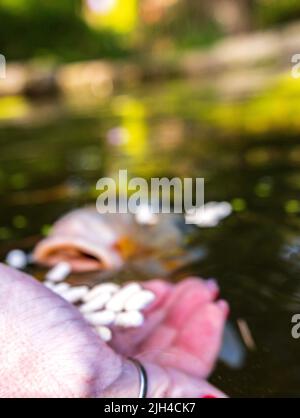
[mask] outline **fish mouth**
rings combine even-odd
[[[38,244],[33,254],[33,258],[36,263],[49,267],[53,267],[60,262],[65,262],[69,263],[73,272],[83,273],[84,272],[98,271],[118,269],[124,264],[124,261],[119,253],[117,248],[111,247],[101,246],[83,241],[79,240],[70,239],[54,237],[50,237],[39,244]]]

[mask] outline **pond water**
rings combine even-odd
[[[230,325],[239,334],[237,323],[245,322],[250,330],[255,344],[251,347],[245,347],[246,355],[239,367],[233,368],[220,361],[211,381],[231,396],[259,396],[298,395],[300,387],[300,341],[293,340],[291,334],[291,316],[300,312],[300,225],[298,198],[300,190],[300,152],[297,123],[292,129],[278,128],[276,112],[273,119],[263,119],[261,107],[249,104],[261,103],[261,96],[233,98],[216,94],[190,83],[167,82],[121,92],[111,97],[89,99],[83,95],[63,100],[35,103],[24,102],[18,118],[2,119],[0,126],[0,192],[1,196],[0,219],[0,253],[2,261],[9,248],[30,248],[47,230],[49,225],[65,212],[89,202],[95,202],[97,195],[95,184],[100,177],[115,175],[119,169],[127,168],[130,176],[157,177],[205,177],[205,201],[227,201],[232,203],[235,212],[215,228],[198,230],[194,245],[204,250],[202,258],[184,268],[179,275],[190,274],[217,278],[222,290],[222,295],[231,305]],[[0,116],[4,105],[0,103]]]

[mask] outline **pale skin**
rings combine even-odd
[[[195,278],[188,279],[175,286],[159,280],[147,282],[143,285],[156,293],[156,301],[145,311],[146,319],[145,324],[142,328],[123,331],[115,329],[112,344],[106,345],[84,319],[78,310],[31,277],[0,264],[0,367],[0,397],[63,397],[72,398],[115,397],[136,398],[139,392],[139,375],[133,363],[128,360],[128,356],[137,357],[143,362],[149,377],[148,397],[223,397],[222,393],[205,381],[213,367],[221,344],[223,327],[228,313],[228,305],[223,301],[216,301],[218,290],[216,284],[212,281],[205,282]]]

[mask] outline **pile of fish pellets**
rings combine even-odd
[[[65,262],[60,262],[46,274],[44,284],[48,288],[55,293],[77,307],[88,323],[92,326],[103,341],[107,342],[111,340],[113,335],[112,329],[121,328],[134,328],[142,326],[144,322],[144,316],[142,311],[155,300],[155,293],[145,289],[139,284],[135,282],[129,283],[123,286],[113,283],[107,282],[99,284],[90,289],[88,286],[74,286],[64,282],[71,273],[71,267],[69,263]],[[15,250],[7,256],[6,262],[13,267],[21,269],[26,268],[25,254],[21,254],[21,250]]]

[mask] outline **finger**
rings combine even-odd
[[[159,309],[164,306],[166,301],[170,295],[173,290],[175,286],[169,282],[157,279],[149,281],[148,281],[143,284],[143,287],[148,290],[152,291],[155,295],[155,299],[153,303],[148,307],[144,310],[146,315],[151,313]]]
[[[168,304],[168,312],[166,322],[169,325],[178,328],[182,327],[186,322],[191,314],[192,314],[198,310],[204,305],[215,300],[219,292],[216,282],[212,280],[206,281],[196,278],[191,278],[182,282],[176,286]]]
[[[224,325],[228,314],[228,307],[227,303],[223,301],[218,301],[220,302],[207,304],[201,309],[196,311],[189,319],[189,320],[177,336],[169,350],[161,355],[159,361],[166,365],[175,367],[192,375],[203,378],[207,377],[211,372],[215,363],[222,341]]]
[[[167,348],[168,341],[171,344],[176,336],[177,330],[184,326],[190,316],[200,309],[204,304],[213,301],[218,293],[218,287],[214,281],[205,281],[195,278],[190,278],[180,283],[173,288],[172,292],[168,291],[168,297],[164,296],[163,303],[163,316],[156,319],[154,315],[150,316],[148,322],[147,329],[145,329],[144,340],[148,335],[148,338],[144,345],[139,348],[140,352],[160,352]],[[156,326],[158,323],[162,324],[162,320],[164,325]],[[143,341],[141,338],[140,343]]]

